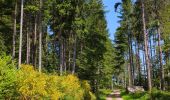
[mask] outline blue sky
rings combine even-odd
[[[114,37],[114,33],[115,33],[117,28],[119,25],[118,20],[119,20],[117,16],[118,15],[114,10],[114,5],[116,2],[120,2],[122,0],[103,0],[104,8],[105,6],[104,10],[107,11],[105,15],[107,22],[107,27],[109,31],[110,37],[113,41]]]

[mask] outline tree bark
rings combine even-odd
[[[42,0],[40,0],[40,13],[39,17],[40,15],[39,22],[40,25],[38,26],[40,27],[39,32],[39,72],[41,72],[42,66],[42,13],[41,15],[42,11]]]
[[[69,49],[68,60],[68,70],[71,72],[70,64],[71,60],[71,53]]]
[[[161,33],[159,25],[158,26],[158,30],[157,28],[158,34],[158,40],[159,54],[159,62],[160,60],[159,64],[160,62],[161,74],[161,89],[164,90],[165,90],[164,83],[165,85],[164,80],[165,77],[164,72],[164,68],[162,62],[163,58],[162,60],[162,50],[160,42],[161,40]]]
[[[147,74],[148,84],[149,92],[151,92],[152,88],[151,75],[151,69],[149,56],[148,49],[148,44],[147,37],[148,37],[146,29],[145,16],[145,9],[144,11],[145,7],[144,4],[144,0],[142,0],[142,16],[143,30],[144,40],[144,44],[145,48],[144,46],[145,52],[145,57],[147,70]]]
[[[64,74],[63,73],[63,42],[61,38],[60,37],[59,43],[60,41],[60,75]]]
[[[76,35],[74,41],[75,41],[74,45],[73,58],[73,64],[72,68],[73,66],[72,70],[72,74],[76,73],[75,72],[76,59],[76,52],[77,44],[77,40]]]
[[[15,57],[15,50],[16,38],[15,40],[16,34],[16,25],[17,21],[16,23],[17,10],[17,0],[15,0],[15,6],[14,17],[14,21],[13,34],[13,45],[12,58],[13,60]]]
[[[22,55],[22,35],[23,21],[23,6],[24,0],[21,0],[21,12],[20,25],[20,33],[19,46],[19,59],[18,66],[20,69],[21,65],[21,61],[22,57],[21,59]]]
[[[132,73],[132,58],[131,55],[132,57],[131,53],[132,55],[131,51],[132,53],[131,49],[132,51],[131,47],[132,45],[131,44],[131,40],[130,35],[129,33],[128,39],[129,53],[129,59],[128,72],[129,76],[128,74],[129,78],[129,84],[128,84],[130,87],[133,86],[133,82]]]
[[[132,78],[131,71],[130,62],[128,65],[128,73],[129,79],[128,77],[129,81],[128,79],[128,84],[131,88],[132,84]]]
[[[140,64],[140,55],[139,57],[140,53],[140,50],[139,52],[140,47],[139,46],[139,42],[138,44],[136,40],[135,47],[136,45],[135,49],[136,47],[136,62],[137,70],[138,80],[138,84],[137,85],[141,86],[141,77]]]
[[[135,71],[133,59],[133,50],[132,37],[130,35],[130,58],[131,56],[130,63],[131,68],[132,72],[131,70],[132,76],[132,85],[134,85],[134,73]]]
[[[27,28],[27,48],[26,59],[26,63],[29,64],[30,62],[30,32]]]
[[[63,63],[65,74],[67,70],[66,61],[66,40],[64,38],[63,45]]]
[[[37,52],[36,54],[37,50],[37,16],[35,16],[34,29],[34,38],[33,42],[34,40],[33,45],[33,57],[31,58],[33,58],[32,62],[33,60],[33,64],[36,68],[37,61],[37,57],[36,59],[37,55],[36,56]]]

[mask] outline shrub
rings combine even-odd
[[[150,95],[146,92],[136,91],[138,92],[132,93],[128,93],[128,91],[124,90],[122,91],[121,92],[121,96],[122,96],[124,100],[150,100]]]
[[[105,100],[108,95],[112,92],[110,89],[108,89],[102,88],[104,89],[99,89],[98,95],[97,96],[97,100],[99,99],[100,100]]]
[[[46,81],[47,81],[46,88],[46,92],[47,90],[48,96],[47,97],[53,100],[58,100],[59,98],[63,98],[63,94],[60,89],[60,77],[55,75],[49,75]]]
[[[21,68],[18,70],[15,69],[15,66],[11,59],[11,57],[7,56],[2,56],[4,57],[0,57],[0,99],[30,99],[30,100],[34,99],[39,100],[43,99],[52,100],[60,100],[58,99],[65,100],[82,100],[88,98],[88,100],[94,100],[96,99],[94,95],[90,91],[90,86],[87,81],[83,81],[81,82],[76,76],[72,75],[59,76],[55,75],[49,75],[44,73],[40,73],[32,68],[34,67],[30,65],[21,65]]]
[[[71,100],[82,100],[83,98],[83,93],[84,93],[82,88],[81,88],[79,79],[77,77],[73,75],[69,75],[65,76],[60,77],[62,78],[61,83],[61,90],[64,94],[64,99]]]
[[[152,100],[149,98],[151,98],[149,94],[149,93],[146,92],[144,96],[143,96],[138,100]]]
[[[18,71],[17,76],[17,88],[19,93],[22,99],[23,98],[31,98],[29,99],[38,98],[45,97],[47,96],[47,92],[45,88],[46,84],[47,76],[45,74],[37,72],[38,71],[34,71],[32,66],[28,65],[22,65],[21,69]]]
[[[91,89],[90,85],[87,81],[83,80],[85,81],[82,81],[82,87],[84,90],[84,99],[87,100],[96,100],[96,98],[94,94],[90,91]]]
[[[170,100],[170,92],[169,92],[158,90],[155,88],[154,88],[151,93],[151,98],[154,100]]]
[[[17,72],[17,89],[20,95],[21,100],[22,99],[26,98],[27,99],[48,99],[57,100],[61,99],[66,100],[83,100],[87,95],[90,99],[87,100],[94,100],[95,98],[95,97],[90,91],[90,86],[87,82],[83,81],[82,85],[79,83],[81,83],[77,77],[73,75],[60,76],[54,75],[49,75],[42,73],[36,72],[38,71],[33,70],[33,66],[27,65],[22,65],[21,69]]]
[[[16,75],[15,77],[16,73],[15,67],[14,65],[14,61],[13,63],[10,56],[8,56],[2,55],[4,56],[0,56],[0,99],[11,99],[9,98],[14,97],[16,90],[15,86],[16,80]]]

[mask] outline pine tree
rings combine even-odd
[[[21,67],[22,53],[22,33],[23,29],[22,31],[23,25],[23,10],[24,0],[21,0],[21,11],[20,24],[20,32],[19,45],[19,60],[18,64],[19,68]]]

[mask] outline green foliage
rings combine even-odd
[[[82,81],[81,83],[82,87],[84,90],[84,99],[87,100],[96,100],[96,98],[94,94],[90,91],[91,89],[91,88],[88,82],[86,81]]]
[[[108,89],[100,89],[99,92],[99,97],[98,95],[99,100],[106,100],[106,98],[112,91]]]
[[[124,100],[135,100],[133,99],[138,100],[169,100],[170,98],[170,93],[165,91],[158,90],[155,88],[153,88],[151,93],[143,92],[129,93],[124,90],[122,90],[121,95],[122,96]]]
[[[12,34],[11,36],[12,32],[12,24],[13,26],[12,21],[13,20],[11,14],[12,16],[12,11],[14,0],[0,0],[0,11],[1,9],[0,16],[1,14],[0,23],[0,55],[2,52],[9,53],[11,50],[12,45],[11,47],[12,40],[11,42],[12,38]]]
[[[26,11],[33,13],[35,13],[39,11],[39,8],[36,6],[31,5],[27,5],[25,8]]]
[[[0,36],[0,55],[4,53],[5,53],[6,49],[5,43],[4,42],[4,38],[3,40],[2,36]],[[1,34],[1,33],[0,32],[0,34]]]
[[[129,93],[125,90],[122,90],[121,93],[122,98],[125,100],[135,100],[133,99],[138,100],[150,100],[149,95],[147,92],[139,92],[133,93]]]
[[[154,87],[151,93],[151,96],[152,100],[169,100],[170,98],[170,92],[169,92],[158,90],[155,88]]]
[[[8,56],[2,55],[4,56],[0,56],[0,99],[4,99],[4,98],[8,99],[9,98],[14,97],[16,90],[15,92],[16,86],[16,71],[15,67],[14,62],[13,63],[10,56]]]

